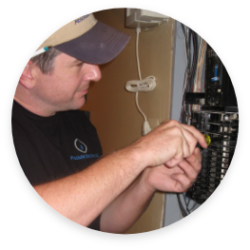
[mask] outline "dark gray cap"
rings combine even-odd
[[[60,51],[80,60],[92,64],[103,64],[108,62],[115,58],[124,48],[128,42],[130,38],[130,36],[107,25],[97,20],[97,23],[89,30],[87,32],[76,38],[58,45],[53,46]]]

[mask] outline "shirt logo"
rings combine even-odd
[[[75,139],[74,144],[77,150],[83,153],[86,153],[88,149],[86,144],[79,140],[80,139]]]

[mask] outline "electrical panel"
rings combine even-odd
[[[209,110],[202,110],[200,111],[194,111],[192,115],[192,125],[194,126],[204,134],[208,134],[211,138],[211,142],[210,146],[206,149],[202,151],[202,168],[200,173],[197,179],[192,188],[188,190],[187,195],[194,200],[201,204],[213,193],[220,183],[224,177],[229,167],[235,150],[238,132],[238,112],[217,111]],[[221,138],[221,140],[217,141],[216,138]]]
[[[231,80],[225,68],[220,59],[210,46],[207,44],[206,58],[205,81],[205,93],[186,93],[186,104],[191,105],[198,104],[202,104],[198,110],[192,110],[191,115],[191,124],[198,129],[201,133],[209,135],[211,138],[211,143],[207,149],[202,149],[202,168],[194,185],[187,191],[186,196],[201,204],[214,192],[223,179],[230,165],[235,149],[237,140],[239,117],[236,96]]]
[[[206,106],[202,109],[219,110],[223,110],[227,109],[228,110],[231,108],[235,109],[237,106],[236,96],[235,95],[233,86],[229,76],[219,57],[209,45],[207,47],[206,74],[206,78],[205,85],[206,90],[205,95],[206,95],[205,100],[205,104]]]

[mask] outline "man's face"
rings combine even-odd
[[[65,110],[79,109],[84,105],[85,101],[85,95],[87,94],[90,82],[91,81],[98,81],[101,77],[101,73],[99,67],[96,65],[88,64],[78,60],[68,55],[61,53],[55,58],[54,65],[54,69],[51,73],[47,74],[43,74],[40,70],[35,70],[36,84],[34,91],[37,99],[49,110],[53,113],[54,112]]]

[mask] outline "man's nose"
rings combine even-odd
[[[84,79],[90,81],[94,81],[96,82],[100,80],[101,78],[101,73],[100,69],[98,65],[90,64],[85,64],[87,68],[87,72],[84,78],[86,78]]]

